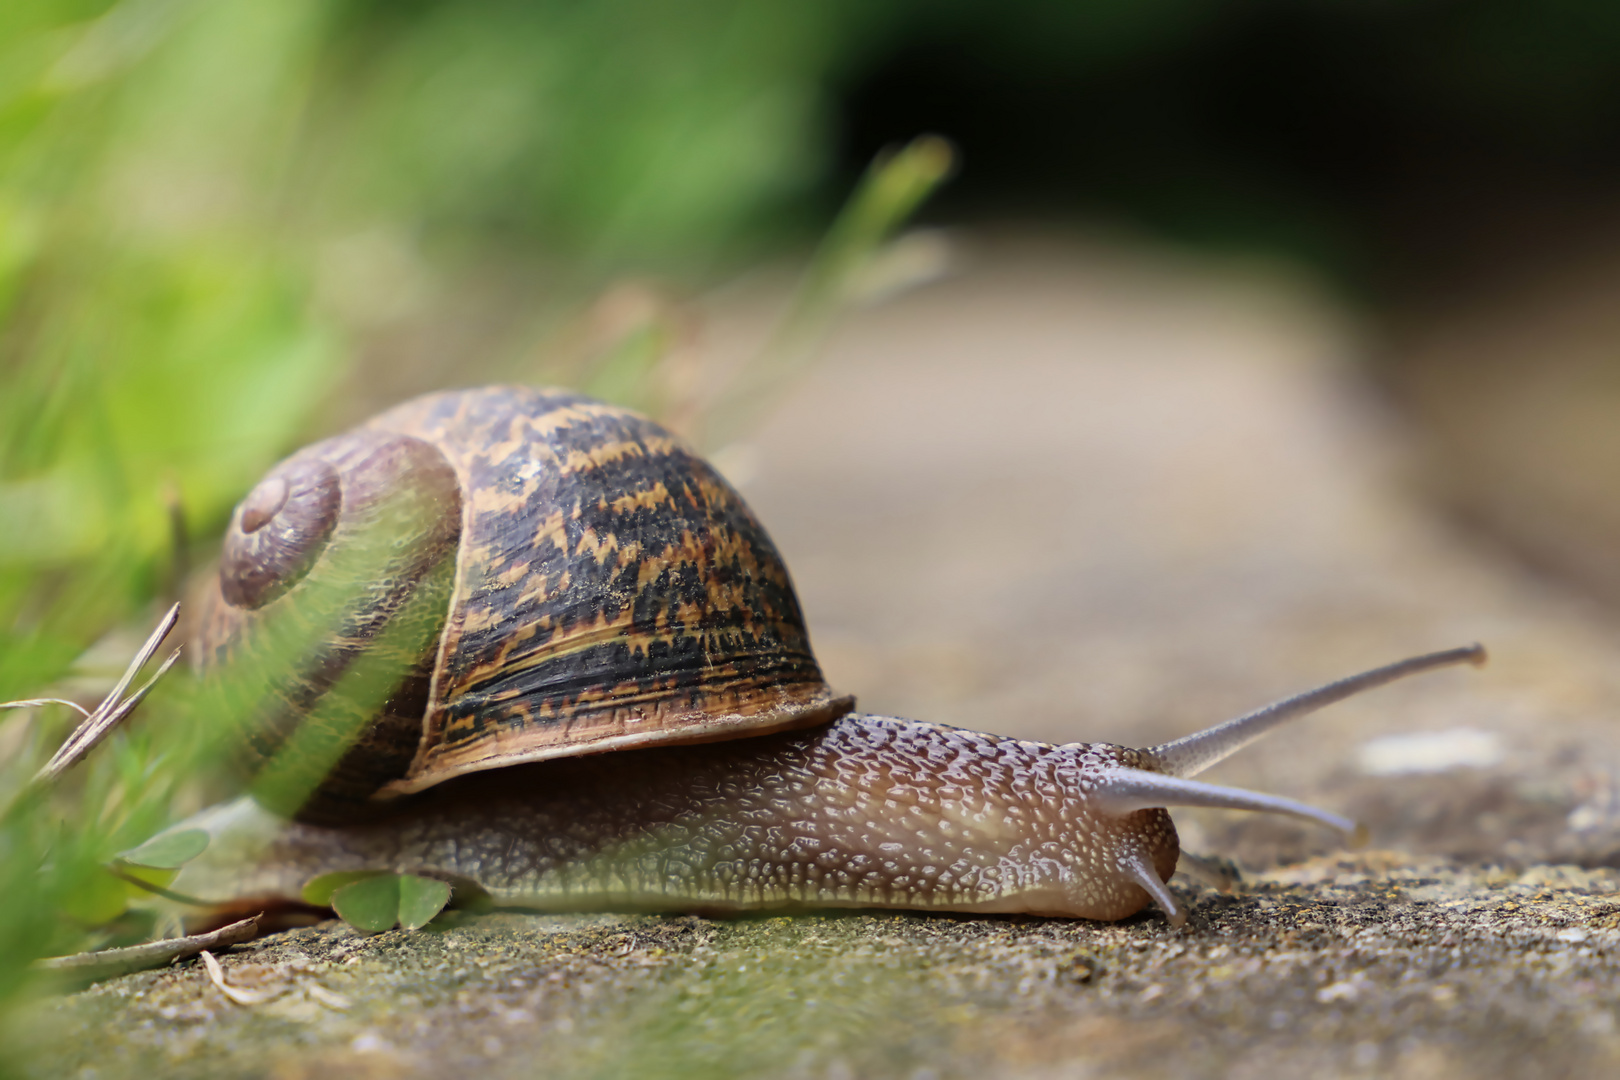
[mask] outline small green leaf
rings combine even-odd
[[[331,907],[334,893],[345,886],[360,881],[383,875],[387,871],[376,870],[334,872],[317,876],[305,884],[300,893],[304,902],[317,906]]]
[[[399,888],[399,923],[404,929],[415,930],[425,925],[444,909],[451,896],[451,886],[444,881],[407,874],[400,877]]]
[[[367,933],[378,933],[392,928],[399,920],[400,896],[400,877],[392,874],[380,874],[356,881],[337,889],[331,896],[331,904],[339,916],[352,927]]]
[[[131,865],[160,869],[171,869],[178,868],[199,855],[208,847],[210,840],[209,834],[203,829],[187,829],[174,832],[161,834],[131,850],[121,853],[116,858]]]
[[[433,919],[448,903],[453,889],[448,882],[406,874],[394,874],[381,871],[348,871],[325,874],[304,885],[302,896],[307,903],[331,906],[344,921],[362,932],[377,933],[390,929],[397,923],[407,929],[418,929]]]

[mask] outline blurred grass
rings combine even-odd
[[[53,684],[74,698],[97,698],[140,640],[114,638],[73,668],[93,640],[155,609],[158,596],[179,590],[185,550],[184,517],[210,528],[247,482],[294,438],[312,400],[334,383],[342,359],[338,334],[309,314],[307,274],[277,220],[282,168],[298,130],[315,43],[313,4],[23,2],[0,13],[0,457],[0,700]],[[0,1010],[15,1003],[33,957],[144,937],[152,924],[126,913],[129,887],[99,868],[166,822],[196,763],[183,679],[171,679],[144,707],[164,725],[118,732],[56,791],[34,794],[20,790],[69,727],[67,709],[0,718],[0,801],[9,808],[0,829]]]

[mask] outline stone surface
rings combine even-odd
[[[1356,857],[1328,856],[1259,876],[1230,898],[1199,889],[1190,926],[1178,933],[1152,915],[1113,924],[1015,918],[980,920],[898,914],[724,920],[630,916],[451,916],[427,931],[366,937],[332,924],[268,938],[225,959],[227,984],[263,996],[252,1006],[228,1001],[199,966],[114,979],[57,1006],[37,1075],[159,1075],[176,1077],[643,1076],[1336,1076],[1593,1076],[1620,1069],[1620,874],[1561,866],[1513,872],[1461,869],[1446,861],[1373,851]]]
[[[727,920],[614,916],[453,915],[426,931],[365,938],[331,923],[270,938],[223,958],[229,984],[264,992],[252,1006],[228,1001],[196,964],[118,979],[42,1007],[33,1071],[40,1076],[903,1076],[1583,1076],[1620,1067],[1620,828],[1620,631],[1611,613],[1535,574],[1430,511],[1409,483],[1409,441],[1357,381],[1352,329],[1298,283],[1087,244],[968,239],[960,275],[860,315],[752,441],[721,454],[793,568],[829,679],[870,709],[1036,738],[1156,743],[1307,687],[1405,654],[1481,640],[1493,650],[1488,668],[1438,673],[1333,707],[1217,766],[1208,779],[1306,799],[1368,822],[1375,849],[1346,855],[1333,837],[1297,823],[1228,813],[1176,811],[1186,848],[1235,860],[1245,879],[1231,896],[1176,879],[1195,910],[1182,932],[1150,913],[1117,924],[879,914]]]

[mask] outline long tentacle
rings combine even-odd
[[[1365,829],[1349,818],[1291,799],[1129,768],[1107,769],[1100,777],[1096,786],[1087,792],[1095,807],[1107,814],[1121,815],[1145,808],[1182,806],[1245,810],[1284,814],[1311,820],[1352,835],[1357,843],[1364,840]]]
[[[1342,679],[1275,703],[1204,730],[1152,748],[1148,751],[1166,774],[1175,777],[1190,777],[1238,751],[1278,725],[1353,695],[1420,672],[1465,662],[1478,666],[1485,662],[1487,655],[1482,645],[1473,645],[1414,657]]]

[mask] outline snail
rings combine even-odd
[[[1187,910],[1166,885],[1181,854],[1167,806],[1219,807],[1288,814],[1354,833],[1350,819],[1291,800],[1190,779],[1283,721],[1409,674],[1485,657],[1479,645],[1419,656],[1342,680],[1169,743],[1141,750],[1095,742],[1052,745],[865,713],[824,683],[786,567],[748,507],[714,469],[647,418],[573,393],[507,386],[427,395],[279,463],[235,510],[195,634],[206,678],[225,686],[220,713],[234,717],[251,793],[175,827],[205,830],[213,841],[172,886],[222,909],[295,902],[308,880],[342,870],[408,872],[448,880],[501,904],[531,909],[690,912],[872,907],[1121,920],[1154,903],[1179,927]]]

